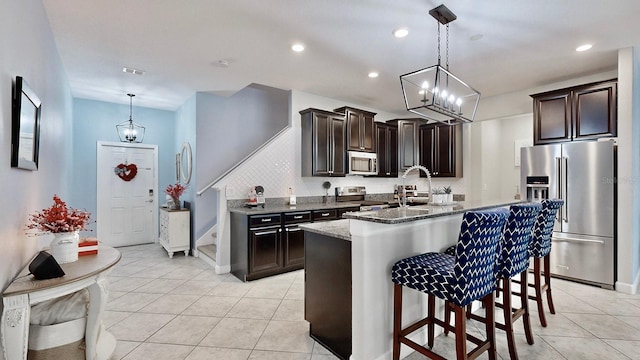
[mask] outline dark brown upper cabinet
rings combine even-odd
[[[617,79],[588,84],[531,95],[533,99],[534,125],[534,145],[580,140],[586,140],[617,136]]]
[[[346,176],[345,125],[344,115],[324,110],[310,108],[299,112],[301,115],[302,138],[301,145],[302,176]]]
[[[411,118],[407,119],[397,119],[389,120],[385,123],[391,124],[396,126],[398,131],[398,171],[403,171],[412,166],[420,164],[419,159],[420,155],[419,146],[419,127],[427,122],[425,119],[415,118]]]
[[[346,150],[349,151],[375,152],[374,123],[374,118],[376,114],[374,113],[359,109],[348,107],[340,107],[342,108],[335,109],[334,112],[344,114],[346,121]]]
[[[375,122],[374,126],[376,137],[376,141],[378,173],[377,177],[398,177],[398,125],[379,122]]]
[[[420,164],[426,167],[430,172],[432,177],[458,177],[462,175],[461,139],[462,135],[462,125],[453,125],[455,126],[432,124],[420,126]],[[420,177],[427,177],[421,171]]]

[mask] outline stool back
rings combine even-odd
[[[498,261],[498,274],[503,277],[510,278],[520,273],[529,267],[529,246],[535,221],[542,208],[541,203],[528,203],[526,204],[519,204],[510,206],[509,216],[506,222],[501,239]]]
[[[495,279],[497,247],[505,223],[508,216],[508,210],[501,208],[496,209],[466,212],[463,217],[458,241],[456,247],[454,269],[455,284],[451,300],[458,305],[464,306],[487,295],[495,290],[496,283]]]
[[[530,242],[529,250],[531,256],[539,258],[543,257],[549,254],[551,249],[551,237],[556,217],[559,209],[564,204],[564,200],[558,199],[545,199],[541,201],[542,209],[538,215],[533,229],[532,238]]]

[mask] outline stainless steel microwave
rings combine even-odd
[[[348,151],[348,175],[378,175],[377,162],[377,153],[372,153],[353,151]]]

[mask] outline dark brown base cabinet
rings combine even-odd
[[[605,81],[531,95],[533,101],[534,123],[534,145],[580,140],[589,140],[604,137],[615,137],[617,133],[617,79]]]
[[[304,243],[303,232],[295,225],[297,218],[302,222],[310,222],[310,211],[293,213],[256,215],[247,216],[243,214],[231,213],[231,273],[243,281],[253,280],[290,271],[302,269],[304,265]],[[286,222],[289,217],[294,221]]]
[[[348,360],[352,352],[352,303],[351,242],[310,232],[305,232],[305,318],[310,324],[310,336],[341,359]]]

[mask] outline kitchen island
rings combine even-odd
[[[343,220],[299,225],[305,232],[305,317],[310,323],[310,335],[316,340],[342,359],[361,360],[381,360],[391,358],[393,323],[393,284],[391,280],[391,269],[394,263],[403,258],[426,252],[442,251],[456,242],[464,212],[506,206],[520,202],[520,200],[499,200],[499,201],[465,202],[445,206],[427,205],[362,212],[346,213]],[[403,324],[408,324],[426,316],[426,295],[415,291],[406,291],[403,297]],[[426,344],[426,331],[416,331],[411,338],[419,344]],[[413,351],[403,345],[400,357],[406,357]],[[439,301],[440,313],[443,304]]]

